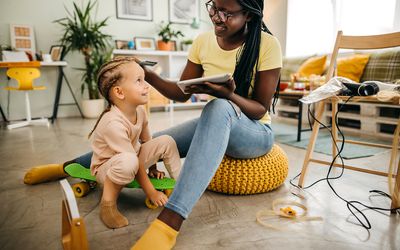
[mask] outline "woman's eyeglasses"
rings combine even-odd
[[[212,1],[210,1],[205,4],[208,12],[211,17],[212,17],[217,14],[219,18],[222,22],[226,22],[229,18],[234,16],[244,11],[243,9],[234,12],[230,12],[222,11],[217,9]]]

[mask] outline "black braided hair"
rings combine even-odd
[[[235,93],[243,97],[248,97],[249,89],[251,86],[251,81],[256,72],[256,65],[258,65],[259,56],[261,40],[261,32],[271,33],[263,21],[263,16],[264,0],[238,0],[238,2],[243,8],[246,11],[252,16],[251,20],[247,24],[248,32],[243,45],[238,52],[236,60],[236,65],[234,73],[234,79],[237,85],[236,88]],[[279,87],[280,79],[278,83],[272,104],[273,112],[279,95]]]

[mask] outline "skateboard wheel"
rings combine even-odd
[[[146,198],[145,202],[146,206],[150,209],[156,209],[158,206],[152,203],[149,198]]]
[[[163,191],[165,195],[169,198],[171,195],[173,191],[173,189],[166,189]]]
[[[89,184],[85,182],[81,182],[73,185],[72,187],[75,197],[80,198],[84,196],[89,193],[90,188]]]

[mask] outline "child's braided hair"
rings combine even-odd
[[[116,85],[118,81],[122,79],[122,75],[119,70],[120,66],[132,62],[140,62],[136,58],[132,57],[117,57],[105,63],[101,66],[97,75],[97,86],[101,94],[106,100],[108,104],[106,109],[102,112],[95,125],[91,132],[89,133],[88,138],[92,135],[103,115],[111,109],[112,101],[110,98],[109,93],[112,87]]]

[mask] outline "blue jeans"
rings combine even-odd
[[[258,157],[270,151],[273,145],[274,138],[273,133],[269,125],[263,124],[256,120],[249,119],[245,114],[236,111],[230,102],[224,99],[214,99],[207,104],[203,110],[200,118],[187,122],[155,134],[154,137],[166,134],[171,136],[175,139],[181,158],[186,157],[180,176],[175,186],[174,191],[170,197],[166,207],[187,218],[195,205],[207,187],[219,166],[225,154],[235,158],[253,158]],[[77,162],[85,166],[90,166],[91,152],[76,159]]]

